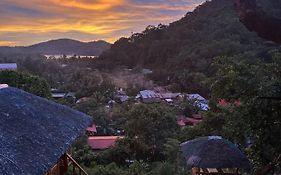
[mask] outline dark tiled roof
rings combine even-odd
[[[183,153],[185,157],[188,168],[198,167],[199,168],[240,168],[245,170],[249,170],[250,166],[249,161],[245,155],[231,142],[219,136],[210,136],[206,137],[200,137],[186,142],[181,144],[181,148]]]
[[[13,174],[18,175],[42,175],[57,162],[61,155],[63,155],[70,146],[85,130],[91,122],[91,118],[88,116],[72,109],[33,95],[18,89],[9,87],[9,88],[0,89],[0,175],[9,175]]]

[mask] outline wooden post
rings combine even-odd
[[[192,175],[197,175],[199,173],[200,169],[195,167],[193,168],[192,169]]]
[[[60,171],[60,175],[64,175],[67,171],[68,170],[68,166],[67,157],[65,153],[61,158],[60,161],[59,165],[61,165],[59,167]]]

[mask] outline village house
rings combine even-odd
[[[158,93],[161,99],[166,102],[168,103],[172,103],[181,101],[181,93],[174,93],[170,92],[167,92],[163,93]]]
[[[15,63],[0,63],[0,71],[7,70],[15,70],[13,71],[17,70],[17,64]]]
[[[205,99],[205,98],[198,94],[186,94],[186,99],[191,102],[195,104],[194,105],[198,107],[202,110],[205,111],[209,110],[208,100]]]
[[[83,97],[79,99],[76,101],[76,104],[79,104],[91,101],[92,98],[90,97]]]
[[[88,143],[90,147],[94,150],[103,150],[108,149],[114,146],[117,140],[122,139],[124,139],[124,136],[91,136],[93,137],[88,137]]]
[[[218,107],[226,108],[229,107],[237,107],[241,106],[241,102],[239,100],[229,101],[224,99],[220,99],[217,104]]]
[[[129,100],[130,97],[126,95],[116,95],[115,97],[118,102],[123,103]]]
[[[76,99],[75,93],[73,92],[64,91],[60,91],[56,89],[52,89],[51,92],[52,99],[53,98],[57,100],[61,99],[65,99],[72,103],[75,103]]]
[[[70,98],[71,98],[75,99],[76,97],[75,98],[75,93],[71,92],[51,92],[52,97],[55,99]]]
[[[182,127],[185,126],[194,126],[200,123],[201,121],[202,123],[202,118],[199,118],[198,115],[194,115],[190,117],[187,117],[183,115],[179,115],[181,116],[177,116],[177,124]]]
[[[96,134],[97,133],[97,129],[95,124],[92,124],[94,125],[87,127],[86,132],[86,133],[88,136],[92,136]]]
[[[142,90],[144,91],[140,91],[140,96],[143,103],[156,103],[161,102],[161,96],[159,94],[152,90]]]
[[[88,175],[77,163],[71,156],[70,152],[71,146],[79,136],[85,133],[86,128],[92,123],[91,117],[70,108],[31,94],[18,89],[10,87],[7,85],[0,85],[0,169],[0,175],[10,175],[14,174],[19,175],[64,175],[67,171],[72,170],[73,174]]]
[[[176,101],[181,101],[181,94],[179,93],[173,93],[168,91],[164,92],[165,91],[158,92],[154,90],[142,90],[144,91],[139,91],[141,92],[137,95],[136,99],[140,98],[141,99],[143,103],[157,103],[163,101],[161,102],[174,103]]]

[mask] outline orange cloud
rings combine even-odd
[[[96,0],[91,2],[87,2],[79,0],[50,0],[50,2],[54,3],[54,4],[66,7],[70,7],[83,9],[90,10],[106,10],[116,6],[124,4],[125,0]]]
[[[32,44],[39,41],[47,39],[71,37],[74,39],[83,40],[105,39],[108,41],[113,42],[120,37],[124,36],[128,36],[133,32],[139,32],[145,29],[146,25],[158,25],[160,22],[166,24],[178,19],[188,11],[193,9],[199,0],[151,0],[151,2],[147,0],[142,1],[138,0],[43,0],[0,0],[0,40],[4,40],[1,45],[12,45],[16,44],[27,45]]]
[[[16,41],[0,41],[0,46],[14,46],[18,43]]]

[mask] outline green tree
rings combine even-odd
[[[3,71],[1,72],[0,73],[0,83],[4,84],[8,84],[10,86],[18,88],[31,93],[38,96],[45,97],[51,97],[50,88],[47,82],[43,79],[29,74],[12,71]]]
[[[247,150],[250,157],[253,161],[255,170],[263,166],[262,170],[256,170],[257,174],[264,174],[270,171],[274,171],[274,168],[278,166],[281,156],[281,120],[280,116],[281,112],[281,105],[280,101],[281,93],[280,89],[281,85],[280,67],[281,65],[281,54],[277,52],[271,52],[272,57],[268,62],[264,63],[261,62],[255,63],[244,61],[237,61],[237,58],[220,58],[216,60],[215,64],[218,69],[213,85],[212,84],[213,101],[223,98],[231,102],[238,100],[241,102],[241,106],[233,105],[232,107],[225,109],[213,109],[217,112],[221,112],[225,117],[225,124],[223,128],[228,135],[237,143],[243,146],[243,141],[250,139],[253,143]]]
[[[163,105],[150,105],[140,104],[134,106],[128,113],[127,117],[126,130],[126,134],[131,140],[131,149],[136,159],[139,160],[151,161],[160,160],[163,156],[162,152],[164,143],[165,143],[167,138],[172,138],[177,137],[179,132],[179,128],[176,122],[175,116],[171,110],[167,107]]]

